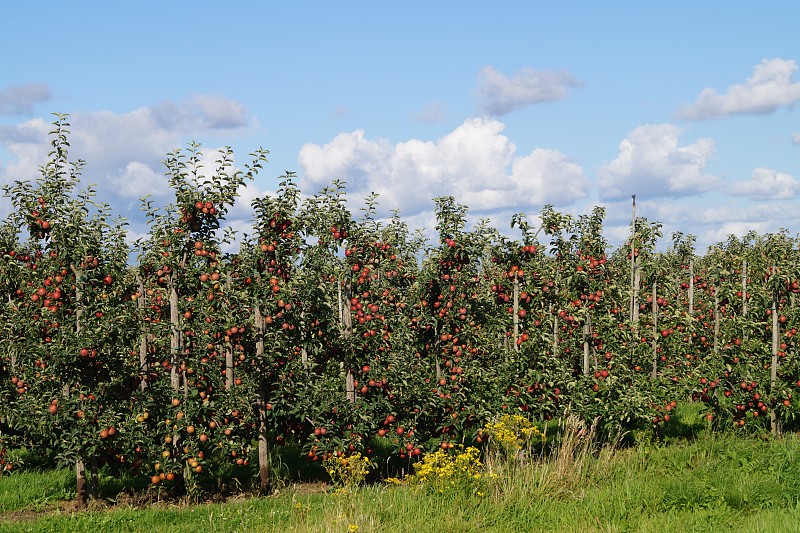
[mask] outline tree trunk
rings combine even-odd
[[[90,461],[90,467],[89,465],[91,483],[89,485],[89,492],[93,498],[97,499],[99,496],[100,485],[99,480],[99,470],[98,463],[96,457],[93,457]]]
[[[85,508],[87,504],[87,482],[84,462],[80,458],[76,460],[76,503],[79,508]]]

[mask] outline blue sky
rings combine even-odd
[[[272,191],[284,170],[296,171],[305,194],[313,194],[334,179],[347,181],[354,213],[370,191],[379,192],[383,209],[400,209],[413,227],[431,227],[431,198],[447,193],[468,206],[475,218],[490,218],[505,233],[514,211],[535,216],[546,202],[577,216],[600,204],[607,208],[607,234],[615,245],[624,238],[630,218],[630,194],[637,194],[638,213],[664,224],[665,245],[672,230],[696,234],[701,249],[734,233],[800,230],[797,197],[800,192],[800,125],[795,107],[800,98],[799,49],[796,30],[800,4],[739,2],[498,2],[307,2],[156,2],[118,3],[41,1],[4,4],[0,27],[0,182],[34,177],[47,153],[46,134],[53,111],[71,114],[73,155],[88,160],[85,179],[98,185],[100,196],[131,221],[133,233],[142,231],[137,198],[148,193],[164,204],[171,200],[160,162],[166,153],[195,139],[209,150],[231,144],[242,163],[247,153],[260,146],[271,150],[270,165],[246,191],[230,219],[238,228],[247,225],[249,198]]]

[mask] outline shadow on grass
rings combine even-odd
[[[705,416],[704,407],[702,404],[691,402],[678,404],[677,408],[673,410],[669,421],[663,423],[661,427],[661,437],[665,443],[673,442],[677,440],[685,440],[690,441],[708,433],[710,429],[710,425]]]

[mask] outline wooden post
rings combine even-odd
[[[304,340],[301,350],[301,362],[304,367],[308,366],[309,361],[308,358],[308,354],[306,346],[306,342]],[[301,318],[301,322],[304,323],[305,313],[301,310],[300,316]]]
[[[139,353],[140,373],[140,390],[143,391],[147,388],[147,375],[149,371],[148,360],[148,340],[146,328],[142,322],[140,337]],[[139,295],[137,299],[137,309],[141,312],[145,309],[146,305],[145,292],[143,280],[137,276],[139,283]]]
[[[348,401],[355,404],[356,399],[355,380],[351,369],[348,368],[347,371],[345,383],[346,396]]]
[[[174,269],[170,276],[169,289],[170,317],[170,363],[171,367],[170,376],[170,380],[171,388],[175,391],[180,391],[180,376],[178,372],[179,364],[179,357],[181,355],[181,329],[179,309],[179,299],[177,291],[176,273]]]
[[[16,343],[12,342],[10,345],[11,351],[10,356],[10,360],[11,370],[15,372],[17,365],[17,360]],[[8,306],[11,307],[13,301],[11,296],[9,293],[8,298]]]
[[[778,353],[780,334],[780,323],[778,317],[778,297],[777,293],[773,293],[772,310],[772,352],[770,376],[770,392],[773,393],[775,389],[777,379]],[[771,411],[771,431],[773,435],[777,435],[781,433],[780,422],[774,407]],[[773,265],[773,272],[777,272]]]
[[[268,387],[266,381],[262,378],[259,384],[258,417],[258,453],[260,490],[261,494],[267,494],[270,489],[269,453],[266,403],[268,399]],[[261,362],[264,352],[264,319],[258,302],[254,307],[254,319],[256,335],[256,360]]]
[[[692,315],[694,311],[694,260],[690,258],[689,269],[689,278],[688,301],[688,311],[689,315]]]
[[[435,339],[434,343],[435,363],[435,367],[436,377],[438,381],[442,377],[442,373],[440,361],[440,337],[438,331],[438,324],[434,324],[434,331]],[[507,344],[507,339],[504,334],[501,339],[501,347],[505,347],[507,350],[507,345],[503,346],[502,342]]]
[[[340,326],[343,330],[344,317],[343,298],[342,282],[340,279],[337,285],[337,294],[338,310],[338,314]]]
[[[584,323],[583,328],[583,373],[586,377],[591,373],[590,363],[590,347],[589,343],[590,335],[590,326],[587,313],[587,318]]]
[[[719,287],[715,285],[714,287],[714,338],[713,351],[714,355],[718,355],[719,351],[719,343],[720,321],[719,296]]]
[[[636,195],[632,195],[632,214],[631,231],[630,254],[631,258],[630,275],[630,288],[631,292],[629,309],[630,311],[630,320],[633,324],[638,318],[638,310],[635,278],[636,268],[635,246],[636,226]]]
[[[518,341],[519,337],[519,280],[515,274],[513,285],[513,341],[515,351],[520,351],[520,346]]]
[[[552,303],[549,307],[549,312],[553,318],[553,354],[556,355],[558,354],[559,337],[559,317],[558,312],[554,313]]]
[[[639,313],[639,295],[641,284],[641,271],[637,264],[634,280],[634,284],[633,301],[634,305],[633,310],[633,326],[638,329]]]
[[[658,316],[659,308],[657,300],[657,283],[654,281],[652,285],[652,319],[653,323],[652,328],[652,362],[651,379],[657,379],[658,366],[657,365],[658,357],[657,353],[658,349]]]
[[[594,370],[597,371],[598,369],[598,363],[597,352],[595,344],[591,341],[593,333],[593,329],[592,318],[591,314],[587,315],[588,330],[592,356],[592,361]]]
[[[741,279],[742,289],[742,316],[746,318],[748,313],[747,292],[747,262],[745,258],[742,265],[742,275]]]
[[[76,477],[76,501],[79,508],[85,508],[87,504],[87,482],[85,465],[83,456],[76,457],[75,469]],[[82,305],[82,277],[83,271],[71,264],[70,267],[75,277],[75,331],[76,337],[79,337],[81,329],[81,321],[84,309]],[[69,384],[65,383],[62,391],[64,396],[68,397],[70,393]]]
[[[226,373],[225,390],[231,390],[234,385],[234,365],[233,350],[231,340],[225,342],[225,357]]]
[[[179,299],[177,289],[177,269],[173,269],[170,273],[169,282],[170,324],[170,384],[173,391],[177,393],[180,392],[181,386],[180,359],[183,355],[182,345],[183,335],[181,327],[179,307]],[[180,449],[180,434],[176,432],[173,435],[172,447],[174,452]],[[190,470],[188,464],[184,467],[183,476],[184,481],[188,481],[190,474]],[[184,396],[188,395],[188,389],[184,386]],[[184,383],[186,386],[186,381],[184,378]]]
[[[232,342],[229,337],[225,341],[225,355],[226,375],[225,390],[231,390],[234,385],[234,366],[233,347]],[[230,272],[228,272],[225,285],[226,299],[229,297],[231,284],[231,277]]]
[[[343,336],[348,339],[352,337],[353,332],[352,323],[352,317],[351,286],[349,276],[340,287],[339,294],[341,315],[340,320]],[[352,403],[356,402],[355,380],[351,368],[346,368],[345,391],[347,400]]]

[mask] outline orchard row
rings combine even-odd
[[[219,229],[244,182],[253,179],[266,161],[265,151],[237,170],[230,151],[220,152],[215,169],[201,169],[199,146],[168,154],[165,164],[175,203],[161,208],[144,201],[150,232],[130,249],[122,222],[92,201],[93,191],[80,189],[80,164],[69,162],[66,117],[59,117],[54,126],[52,151],[38,182],[16,182],[4,191],[14,208],[0,227],[0,289],[4,303],[0,349],[0,448],[24,445],[75,466],[80,499],[100,466],[151,478],[154,484],[183,483],[190,489],[215,476],[223,464],[258,469],[262,489],[269,486],[268,457],[271,446],[301,445],[309,461],[392,446],[398,458],[409,460],[433,449],[486,440],[485,424],[503,412],[522,413],[536,421],[570,413],[599,422],[608,436],[625,429],[660,428],[678,401],[704,401],[712,425],[769,427],[775,432],[794,423],[798,412],[793,397],[800,384],[797,342],[800,254],[797,240],[784,233],[733,237],[698,256],[691,236],[675,234],[667,252],[656,252],[661,225],[633,216],[630,241],[613,252],[602,234],[603,209],[575,218],[544,207],[534,228],[523,214],[510,220],[520,239],[512,240],[485,224],[466,228],[467,209],[450,197],[435,198],[438,241],[430,244],[396,217],[379,222],[373,197],[357,218],[348,209],[341,183],[303,200],[290,174],[275,193],[253,201],[254,235],[241,237],[239,253],[221,252],[233,236]],[[0,453],[0,468],[13,468]]]

